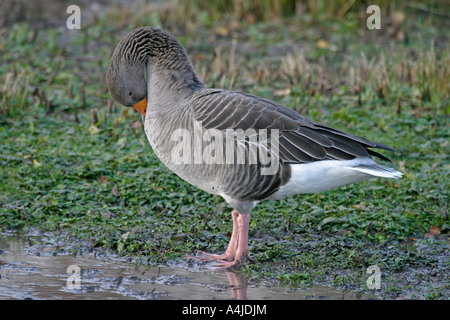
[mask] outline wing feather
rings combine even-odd
[[[357,157],[375,156],[388,161],[386,157],[367,148],[378,148],[390,150],[395,150],[383,144],[373,142],[363,138],[324,125],[310,120],[291,109],[264,98],[245,93],[212,89],[202,89],[200,93],[191,100],[191,106],[195,120],[200,121],[205,129],[213,128],[224,131],[228,129],[240,129],[244,130],[253,129],[257,130],[266,129],[270,139],[270,130],[279,129],[279,144],[280,160],[289,163],[306,163],[325,159],[348,160]]]

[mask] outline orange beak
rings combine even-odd
[[[145,116],[146,115],[147,103],[147,98],[145,98],[133,106],[134,109],[138,111],[143,115]]]

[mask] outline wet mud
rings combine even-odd
[[[318,286],[306,289],[289,288],[272,281],[253,283],[238,273],[225,271],[206,271],[182,261],[170,266],[150,266],[110,253],[103,249],[85,247],[82,251],[82,246],[64,243],[54,235],[34,233],[21,234],[9,232],[0,234],[0,299],[41,299],[45,300],[68,299],[80,300],[95,299],[107,300],[112,299],[168,300],[229,299],[271,300],[336,299],[365,299],[360,293],[323,286]]]

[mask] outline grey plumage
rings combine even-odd
[[[112,79],[120,68],[119,64],[139,65],[143,74],[146,64],[153,64],[151,77],[157,77],[158,82],[150,90],[150,109],[147,115],[152,146],[165,164],[176,173],[195,185],[212,193],[223,194],[237,200],[261,200],[270,196],[290,179],[290,165],[325,160],[348,160],[361,157],[377,156],[385,160],[388,158],[368,148],[393,149],[385,145],[369,141],[363,138],[312,121],[292,110],[267,99],[245,93],[216,89],[208,89],[197,77],[183,47],[173,36],[159,29],[150,27],[142,27],[133,31],[120,42],[113,55],[107,77]],[[204,129],[216,129],[224,132],[228,129],[250,129],[279,130],[279,169],[275,175],[267,176],[260,173],[261,164],[224,165],[220,164],[202,165],[195,164],[177,165],[172,163],[170,153],[176,143],[169,139],[173,130],[182,128],[193,132],[193,121],[198,121]],[[167,101],[176,101],[175,105],[163,104]],[[114,93],[114,86],[108,83],[110,90]],[[202,183],[208,186],[202,188]],[[178,94],[182,99],[177,99]]]
[[[185,50],[175,37],[157,28],[143,27],[134,30],[120,41],[113,54],[107,74],[107,85],[112,96],[125,106],[132,106],[147,97],[148,103],[144,120],[146,135],[156,154],[166,166],[186,181],[210,193],[221,195],[239,214],[249,214],[254,205],[260,200],[283,197],[295,194],[297,189],[301,193],[318,192],[328,189],[327,182],[332,187],[365,180],[375,176],[398,178],[399,172],[375,163],[370,157],[375,156],[387,161],[389,159],[370,148],[390,150],[395,150],[383,144],[374,142],[310,120],[291,109],[264,98],[246,93],[208,88],[200,81],[193,69]],[[231,138],[234,150],[245,150],[246,162],[238,162],[236,154],[232,153],[233,163],[180,162],[174,160],[174,150],[178,150],[179,140],[173,138],[178,129],[190,134],[182,138],[183,143],[195,140],[196,126],[222,134],[219,139]],[[265,156],[271,159],[277,168],[273,174],[263,174],[262,170],[270,165],[259,160]],[[254,138],[258,141],[257,163],[249,161],[254,152],[253,148]],[[220,149],[214,149],[214,156],[230,151],[222,143]],[[242,139],[235,132],[254,132]],[[210,142],[201,140],[200,150],[205,150]],[[198,156],[194,150],[192,155],[183,152],[183,156]]]

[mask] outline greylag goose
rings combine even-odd
[[[310,120],[291,109],[267,99],[246,93],[207,88],[197,76],[182,45],[174,36],[160,29],[152,27],[139,27],[132,31],[119,42],[111,58],[106,77],[107,86],[113,98],[125,107],[133,107],[141,113],[147,138],[157,156],[170,170],[189,183],[209,193],[222,196],[233,209],[232,214],[233,228],[229,244],[224,254],[197,253],[195,258],[211,262],[221,268],[226,268],[239,264],[249,258],[248,239],[250,213],[257,203],[266,199],[280,199],[301,193],[315,193],[377,177],[398,178],[403,174],[393,169],[376,163],[371,157],[376,157],[389,161],[386,157],[371,149],[395,150],[389,146],[371,141]]]

